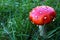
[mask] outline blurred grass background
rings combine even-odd
[[[0,40],[60,40],[60,0],[0,0]],[[33,8],[37,6],[41,6],[42,5],[47,5],[53,7],[56,11],[57,16],[56,14],[56,20],[55,21],[50,23],[46,25],[45,25],[47,32],[46,33],[47,35],[45,39],[44,39],[40,36],[38,31],[38,27],[30,22],[29,17],[29,13]]]

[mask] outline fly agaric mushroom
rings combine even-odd
[[[45,35],[44,24],[50,23],[56,16],[56,12],[55,11],[52,7],[48,6],[38,6],[34,8],[33,8],[31,12],[29,14],[29,18],[33,24],[38,25],[39,26],[40,36],[44,36]]]

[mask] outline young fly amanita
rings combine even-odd
[[[48,6],[38,6],[34,8],[33,8],[31,12],[29,14],[29,18],[33,24],[38,25],[39,26],[40,36],[45,36],[45,32],[44,25],[50,23],[54,18],[55,20],[56,14],[56,13],[54,9],[52,7]]]

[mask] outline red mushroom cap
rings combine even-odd
[[[54,9],[52,7],[46,6],[38,6],[34,8],[33,9],[29,14],[29,18],[33,23],[37,25],[41,25],[49,23],[56,17],[56,13]]]

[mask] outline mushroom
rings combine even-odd
[[[46,34],[44,25],[45,25],[51,22],[55,19],[56,15],[56,13],[54,9],[52,7],[48,6],[38,6],[32,9],[32,10],[29,14],[29,18],[33,24],[38,25],[40,34],[40,36],[45,37],[43,36],[47,36],[44,34]]]

